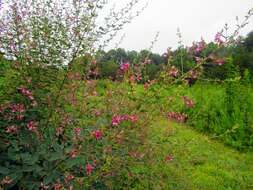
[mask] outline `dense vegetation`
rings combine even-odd
[[[223,80],[235,77],[235,76],[242,77],[248,72],[250,80],[252,80],[253,70],[252,56],[253,54],[253,31],[245,37],[240,37],[240,41],[233,45],[229,47],[225,47],[221,49],[217,52],[219,56],[226,56],[230,58],[225,64],[218,67],[210,61],[210,64],[206,64],[204,68],[203,73],[201,77],[204,79],[210,79]],[[119,47],[118,49],[105,52],[106,51],[100,51],[97,58],[98,66],[100,73],[99,78],[110,78],[114,79],[116,78],[119,65],[122,63],[128,62],[132,64],[141,63],[149,63],[146,68],[146,73],[151,81],[152,80],[158,77],[159,73],[168,62],[167,52],[162,55],[156,54],[158,53],[153,53],[149,50],[143,50],[139,52],[135,51],[127,51]],[[185,73],[192,69],[195,64],[196,60],[189,53],[189,47],[180,47],[172,52],[169,48],[169,52],[173,57],[170,63],[180,70],[181,72]],[[200,56],[205,56],[209,55],[218,49],[218,45],[212,42],[205,44],[205,49]],[[181,71],[182,66],[183,70]]]
[[[111,9],[109,15],[104,18],[105,25],[99,26],[96,21],[106,2],[98,0],[57,1],[29,0],[5,1],[6,10],[1,10],[0,29],[0,124],[0,189],[53,189],[57,190],[88,189],[193,189],[250,189],[252,185],[252,162],[249,158],[253,147],[253,125],[252,64],[252,32],[245,39],[236,37],[238,32],[231,36],[224,35],[222,31],[217,33],[214,42],[207,43],[203,40],[196,42],[190,47],[181,46],[176,50],[168,49],[164,55],[155,54],[148,50],[128,52],[122,49],[103,51],[103,43],[108,43],[118,31],[133,18],[132,10],[138,1],[132,0],[125,7],[118,11]],[[245,22],[253,15],[252,9],[246,17]],[[198,133],[191,130],[188,126],[192,126]],[[218,139],[219,143],[207,139]],[[225,147],[221,143],[228,144],[230,148]],[[246,24],[242,23],[238,30]],[[199,132],[207,133],[208,137]]]

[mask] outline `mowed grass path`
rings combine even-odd
[[[186,126],[176,124],[162,118],[158,118],[151,128],[149,140],[152,147],[152,154],[149,165],[141,165],[137,168],[134,168],[135,172],[143,174],[142,185],[133,189],[144,189],[169,190],[238,190],[253,190],[253,153],[241,153],[229,147],[224,146],[222,143],[212,140],[208,137],[195,131],[191,128]],[[169,161],[165,161],[166,155],[172,155],[173,160]],[[152,188],[148,184],[152,183]]]

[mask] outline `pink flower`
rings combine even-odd
[[[199,41],[201,42],[196,43],[195,52],[197,54],[201,53],[204,49],[206,45],[205,41],[203,40]]]
[[[65,181],[69,182],[70,181],[76,178],[74,177],[76,176],[71,175],[67,175],[69,176],[66,176]]]
[[[137,122],[138,118],[136,115],[132,115],[128,117],[130,118],[129,119],[133,122]]]
[[[142,76],[139,74],[137,74],[136,79],[138,82],[142,80]]]
[[[81,128],[74,128],[73,131],[76,136],[80,136],[81,132]]]
[[[91,175],[92,172],[94,168],[91,164],[88,163],[86,166],[86,173],[88,176]]]
[[[222,35],[219,31],[215,36],[215,40],[214,41],[218,43],[220,45],[224,43],[224,41],[222,39]]]
[[[95,59],[94,58],[91,62],[92,65],[96,65],[97,64],[97,60]]]
[[[18,112],[22,113],[25,112],[25,108],[24,104],[14,104],[10,106],[11,109],[13,113]]]
[[[121,120],[121,116],[113,116],[112,121],[112,125],[114,126],[118,126],[120,124]]]
[[[78,151],[76,150],[72,150],[69,154],[71,158],[76,158],[78,154]]]
[[[16,134],[18,130],[17,126],[13,125],[6,128],[6,133]]]
[[[173,65],[169,71],[169,75],[172,77],[176,77],[178,74],[178,69],[174,66]]]
[[[165,157],[165,161],[172,161],[173,159],[172,155],[168,155]]]
[[[29,121],[27,125],[28,130],[33,131],[33,132],[37,130],[37,127],[35,122],[33,121]]]
[[[168,114],[168,118],[176,121],[180,123],[182,123],[186,121],[187,117],[187,115],[179,113],[173,112],[169,112]]]
[[[95,114],[93,115],[97,117],[101,115],[102,114],[101,111],[95,109],[95,110],[92,111],[92,113]]]
[[[122,118],[119,120],[124,121],[125,121],[129,120],[129,116],[128,115],[124,115],[120,117]]]
[[[94,131],[92,133],[93,137],[97,139],[98,140],[100,140],[102,137],[102,132],[99,130]]]
[[[22,87],[18,88],[18,89],[21,93],[22,94],[28,98],[28,99],[33,100],[34,100],[34,98],[32,92],[26,88]]]
[[[22,114],[20,114],[16,116],[16,119],[20,121],[24,118],[24,115]]]
[[[150,84],[149,83],[145,83],[144,85],[144,89],[147,90],[150,86]]]
[[[135,75],[131,75],[129,79],[131,83],[135,83],[136,77],[135,79]]]
[[[183,96],[182,98],[185,104],[188,108],[191,108],[195,106],[194,102],[192,102],[194,101],[190,99],[186,96]]]
[[[125,72],[129,70],[130,66],[130,63],[128,62],[126,63],[122,63],[120,67],[121,70]]]

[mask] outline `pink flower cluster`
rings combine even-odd
[[[29,121],[27,125],[28,130],[33,131],[31,132],[36,132],[37,130],[37,126],[35,122],[33,121]]]
[[[34,98],[32,92],[26,88],[22,87],[18,88],[18,89],[21,93],[22,94],[28,98],[28,99],[33,100],[34,100]]]
[[[37,102],[35,100],[32,92],[26,88],[22,87],[18,88],[18,89],[22,95],[26,97],[30,100],[32,101],[32,106],[35,106],[33,107],[37,106]]]
[[[174,66],[172,66],[169,71],[169,75],[172,77],[177,77],[178,73],[179,73],[178,69]]]
[[[188,115],[175,112],[169,112],[168,114],[168,118],[176,121],[180,123],[182,123],[186,121],[187,117],[187,116]]]
[[[71,175],[67,175],[65,178],[65,183],[67,183],[73,180],[74,178],[75,180],[75,176],[70,174]]]
[[[138,118],[136,115],[126,115],[120,116],[116,115],[112,117],[112,124],[113,126],[117,126],[123,121],[130,121],[134,123],[137,122]]]
[[[72,150],[69,154],[70,158],[76,158],[78,154],[78,151],[76,149]]]
[[[196,43],[195,49],[195,53],[197,54],[201,53],[204,49],[206,45],[205,41],[203,40],[199,41],[201,42]]]
[[[24,118],[24,114],[23,113],[25,112],[25,108],[24,104],[12,104],[10,107],[11,111],[14,113],[18,113],[17,117],[16,115],[17,120],[22,120]]]
[[[185,105],[189,108],[193,108],[195,105],[194,101],[187,97],[188,96],[183,96],[182,98],[184,102]]]
[[[76,136],[80,136],[81,134],[81,130],[82,132],[81,128],[76,127],[76,128],[73,129],[73,131]]]
[[[199,42],[193,43],[192,47],[191,47],[188,49],[189,53],[198,54],[199,54],[203,51],[206,46],[206,43],[203,39]]]
[[[17,112],[21,113],[25,112],[25,108],[24,104],[12,104],[10,107],[13,113]]]
[[[222,39],[223,37],[221,33],[219,31],[215,36],[215,40],[213,40],[217,43],[219,44],[217,45],[220,45],[224,43],[224,40]]]
[[[138,82],[142,80],[142,76],[139,74],[135,74],[137,75],[131,75],[129,79],[131,83],[132,82],[133,83]]]
[[[94,168],[94,166],[89,163],[87,164],[86,165],[86,173],[89,177],[90,176]]]
[[[124,72],[128,71],[130,68],[130,64],[128,61],[127,63],[123,63],[120,65],[120,69]]]
[[[7,133],[12,134],[16,134],[18,130],[18,127],[14,125],[7,127],[5,131]]]
[[[103,135],[101,131],[100,130],[96,130],[91,133],[94,138],[96,138],[96,140],[100,140],[101,139]]]

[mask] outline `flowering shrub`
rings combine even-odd
[[[138,1],[134,0],[119,12],[111,11],[109,16],[105,18],[105,26],[98,26],[96,22],[98,17],[99,10],[104,7],[105,2],[97,0],[83,1],[62,1],[22,0],[18,2],[13,0],[6,2],[6,9],[0,23],[0,49],[4,54],[5,60],[9,59],[8,66],[3,78],[8,83],[1,83],[1,94],[6,93],[0,100],[0,151],[0,185],[5,189],[97,189],[130,188],[132,183],[141,178],[130,170],[140,162],[145,162],[148,158],[150,152],[147,140],[148,127],[154,119],[157,114],[165,113],[168,118],[181,123],[188,121],[188,115],[198,102],[176,91],[170,100],[163,104],[158,104],[163,95],[160,91],[169,89],[177,85],[185,85],[190,78],[195,80],[200,76],[205,64],[209,61],[221,66],[227,61],[213,52],[206,52],[207,45],[204,40],[193,44],[189,51],[189,56],[196,64],[190,71],[184,72],[171,64],[172,56],[170,51],[166,54],[168,61],[157,80],[153,80],[146,76],[146,66],[152,64],[148,56],[139,63],[133,63],[125,62],[118,66],[118,76],[122,82],[102,81],[96,80],[100,73],[95,54],[97,43],[101,46],[101,40],[104,36],[108,40],[126,23],[133,19],[130,11]],[[221,33],[215,39],[218,49],[227,44],[222,38]],[[169,154],[165,159],[166,162],[174,160]],[[137,88],[143,85],[143,91]],[[171,103],[175,106],[172,111]]]

